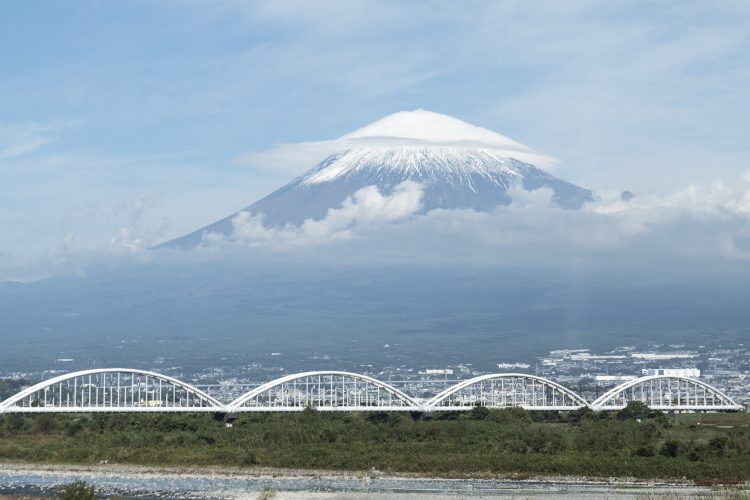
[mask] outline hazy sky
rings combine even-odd
[[[241,160],[280,144],[332,139],[396,111],[421,108],[444,113],[504,134],[560,161],[556,174],[586,187],[628,189],[637,193],[670,193],[694,183],[706,185],[719,178],[732,186],[750,167],[748,124],[750,113],[750,2],[553,1],[537,2],[235,1],[0,1],[0,264],[36,255],[59,259],[79,250],[103,248],[137,231],[141,240],[154,243],[188,232],[240,209],[290,180],[290,169],[273,170]]]

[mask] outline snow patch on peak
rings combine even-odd
[[[298,180],[300,185],[311,185],[330,182],[340,178],[354,176],[367,176],[375,183],[381,178],[389,177],[395,174],[403,178],[419,180],[442,179],[458,184],[471,186],[474,178],[478,177],[506,187],[513,178],[520,175],[518,165],[525,165],[493,149],[454,147],[416,146],[400,146],[391,148],[360,148],[333,155],[323,161],[320,165]]]

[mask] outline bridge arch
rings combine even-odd
[[[728,396],[716,388],[704,382],[693,378],[664,375],[655,375],[642,377],[626,382],[611,389],[595,400],[590,406],[595,410],[614,410],[623,408],[631,401],[641,401],[654,410],[719,411],[735,411],[744,409]]]
[[[520,373],[499,373],[480,376],[463,381],[444,390],[429,400],[424,406],[429,410],[465,410],[470,407],[479,405],[494,408],[521,407],[528,410],[573,410],[588,406],[587,401],[571,390],[546,378]]]
[[[191,385],[169,376],[143,370],[123,368],[107,368],[86,370],[65,374],[41,382],[23,390],[0,403],[0,413],[11,412],[39,413],[46,412],[109,412],[222,411],[224,405],[213,397]]]
[[[384,382],[365,375],[342,371],[312,371],[288,375],[259,386],[236,399],[227,406],[230,412],[263,411],[300,411],[307,407],[314,408],[321,411],[366,411],[370,410],[401,411],[419,410],[420,406],[414,399],[398,389]]]

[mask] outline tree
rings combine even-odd
[[[649,407],[644,403],[640,401],[630,401],[625,408],[619,411],[617,415],[619,419],[623,420],[632,419],[647,419],[651,411]]]
[[[471,414],[472,419],[477,420],[484,420],[490,415],[490,410],[484,406],[478,405],[473,407]]]

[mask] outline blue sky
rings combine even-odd
[[[430,2],[132,1],[0,2],[0,259],[16,260],[27,255],[65,256],[75,252],[106,247],[125,226],[153,243],[190,231],[244,207],[291,179],[290,169],[271,170],[241,160],[247,153],[268,150],[279,144],[332,139],[398,110],[421,108],[441,112],[508,136],[560,160],[557,174],[582,186],[660,193],[720,179],[731,184],[750,168],[750,151],[747,144],[750,109],[750,2],[699,2],[586,2]]]

